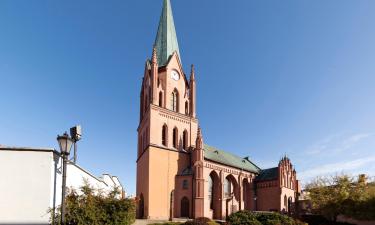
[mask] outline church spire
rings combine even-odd
[[[156,48],[158,63],[159,66],[165,66],[170,56],[176,51],[180,59],[180,54],[179,49],[176,32],[174,22],[172,10],[170,0],[163,0],[163,7],[158,28],[157,34],[154,45]],[[181,63],[181,58],[180,61]]]

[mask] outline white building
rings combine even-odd
[[[60,153],[53,149],[27,148],[20,148],[0,146],[0,224],[50,224],[50,215],[49,210],[60,205],[62,190],[61,186],[62,182],[62,166]],[[118,187],[121,192],[120,198],[125,196],[124,190],[118,178],[104,173],[102,177],[96,177],[72,162],[68,162],[67,167],[67,187],[77,189],[83,185],[85,179],[93,187],[101,190],[105,193],[114,189],[114,187]]]

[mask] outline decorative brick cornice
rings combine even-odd
[[[191,117],[188,115],[187,115],[180,113],[164,108],[152,104],[151,107],[152,110],[158,111],[160,116],[178,121],[186,123],[194,122],[198,123],[198,119]]]
[[[244,178],[254,178],[255,174],[249,172],[234,168],[229,168],[219,165],[218,164],[205,161],[204,166],[204,167],[212,169],[219,171],[221,171],[232,174],[236,175],[240,175]]]

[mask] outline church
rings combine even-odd
[[[300,187],[295,170],[289,158],[284,155],[275,168],[263,169],[251,161],[249,157],[242,157],[206,144],[203,135],[196,112],[196,101],[199,96],[197,88],[196,76],[193,65],[190,69],[189,75],[185,74],[181,60],[170,0],[163,0],[162,12],[152,53],[151,59],[146,60],[140,94],[140,117],[138,129],[137,176],[136,186],[137,204],[137,217],[151,219],[190,218],[206,217],[214,219],[224,219],[232,213],[240,210],[263,211],[275,211],[285,213],[292,212]]]

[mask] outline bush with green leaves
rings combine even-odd
[[[255,213],[255,215],[256,219],[264,225],[280,225],[278,224],[287,225],[296,225],[297,223],[295,220],[288,216],[277,213]]]
[[[215,222],[208,218],[204,217],[199,217],[201,218],[197,218],[193,220],[185,222],[185,225],[217,225],[219,224]]]
[[[134,199],[120,199],[116,197],[119,193],[118,189],[115,189],[109,193],[105,194],[101,191],[95,189],[86,184],[80,188],[80,194],[75,190],[69,190],[66,197],[66,225],[129,225],[135,222],[135,213],[136,205]],[[60,224],[61,209],[60,206],[52,217],[56,224]],[[53,215],[52,209],[51,211]]]
[[[204,217],[199,217],[201,218],[192,219],[194,220],[189,220],[184,223],[180,222],[171,222],[159,223],[149,224],[152,225],[183,225],[181,224],[188,225],[220,225],[214,221],[211,220],[211,219]]]
[[[164,223],[158,223],[148,224],[151,225],[181,225],[185,223],[177,222],[166,222]]]
[[[239,211],[228,216],[227,221],[230,225],[262,225],[257,219],[254,213],[244,210],[243,211]]]
[[[227,219],[227,222],[231,225],[305,225],[305,223],[299,221],[285,215],[284,215],[277,213],[264,213],[256,212],[256,213],[244,210],[243,211],[239,211],[230,215]]]

